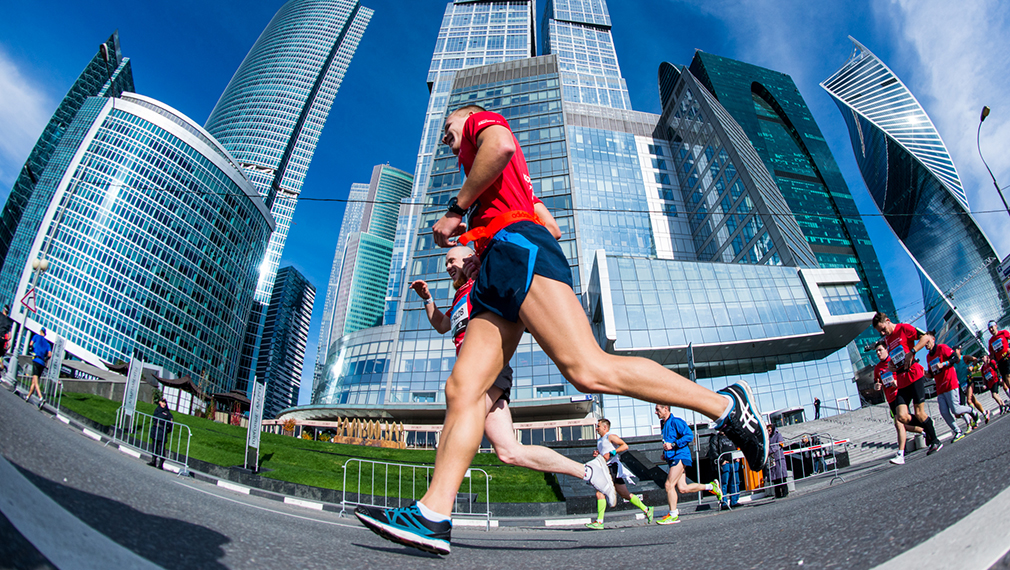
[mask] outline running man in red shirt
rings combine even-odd
[[[996,322],[992,320],[988,324],[988,330],[991,335],[988,344],[990,358],[993,362],[995,367],[999,373],[1000,379],[1005,391],[1010,395],[1010,333],[1006,330],[999,330]]]
[[[954,395],[959,391],[959,385],[954,365],[961,359],[950,347],[944,344],[937,344],[934,331],[929,331],[922,337],[925,341],[925,347],[928,351],[926,376],[935,379],[937,398],[942,416],[954,435],[952,442],[958,441],[973,430],[979,419],[977,412],[971,407],[959,405],[954,399]],[[968,415],[970,419],[966,419],[967,429],[963,432],[955,421],[955,417],[960,418]]]
[[[937,437],[933,423],[925,408],[924,370],[914,355],[926,345],[921,332],[913,326],[902,323],[895,325],[884,313],[878,312],[873,316],[872,325],[884,338],[889,353],[891,370],[895,373],[898,392],[897,416],[899,421],[908,425],[917,425],[923,427],[928,446],[927,455],[931,455],[942,448],[942,444]],[[914,405],[914,414],[909,414],[909,407]]]
[[[895,457],[890,460],[891,464],[900,465],[905,463],[904,456],[906,441],[906,431],[909,430],[921,433],[923,428],[916,426],[907,426],[898,419],[897,411],[898,401],[897,397],[898,393],[896,377],[890,366],[890,359],[887,349],[887,343],[883,340],[879,340],[874,347],[879,360],[874,369],[874,389],[878,391],[883,390],[885,398],[890,408],[892,417],[897,434],[898,450]]]
[[[466,177],[457,196],[450,200],[446,214],[433,225],[434,241],[443,247],[474,241],[481,263],[471,293],[472,312],[465,341],[445,386],[446,416],[431,483],[423,498],[407,509],[358,509],[355,514],[372,530],[395,541],[440,554],[449,554],[451,527],[449,517],[457,491],[479,445],[485,419],[484,397],[502,368],[508,362],[526,329],[566,378],[581,392],[621,395],[693,410],[710,418],[743,451],[752,469],[761,470],[767,459],[767,432],[749,386],[741,382],[715,393],[648,359],[608,355],[598,345],[581,304],[573,290],[571,268],[559,245],[533,214],[532,183],[521,148],[504,117],[471,104],[447,114],[442,141],[458,158]]]
[[[487,393],[485,399],[486,417],[484,430],[498,457],[504,463],[549,473],[559,473],[582,479],[597,489],[598,494],[606,498],[611,507],[616,505],[615,487],[605,458],[597,458],[584,465],[576,462],[547,447],[522,445],[516,438],[509,403],[514,371],[507,363]],[[473,283],[463,272],[464,262],[475,253],[467,246],[458,246],[449,250],[446,256],[445,266],[456,290],[450,310],[446,314],[438,309],[425,281],[417,280],[409,285],[424,302],[426,314],[433,328],[441,334],[451,331],[457,355],[463,343],[471,311],[470,294]]]
[[[999,411],[1001,415],[1005,412],[1006,406],[999,395],[999,389],[1002,383],[1000,379],[998,370],[987,353],[982,356],[981,373],[985,383],[986,390],[990,392],[994,400],[999,407]]]

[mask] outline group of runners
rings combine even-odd
[[[978,373],[984,381],[985,391],[990,392],[1001,413],[1010,412],[1010,404],[1004,404],[998,392],[1001,386],[1010,398],[1010,332],[999,329],[995,320],[988,323],[990,336],[987,352],[980,357],[962,355],[960,346],[954,348],[937,342],[935,331],[923,332],[908,324],[892,322],[886,314],[877,312],[871,324],[882,336],[875,346],[878,362],[874,368],[874,388],[883,392],[891,410],[897,434],[898,452],[889,462],[898,465],[903,464],[908,431],[923,433],[928,447],[927,456],[943,448],[925,406],[926,393],[925,378],[931,378],[935,381],[936,395],[941,415],[951,430],[953,443],[959,441],[976,428],[980,421],[989,422],[992,416],[982,405],[974,391],[972,373]],[[927,352],[925,369],[918,361],[915,354],[924,348]],[[965,422],[964,430],[957,424],[957,418]]]
[[[410,284],[424,302],[431,325],[442,333],[452,331],[458,356],[445,385],[446,413],[430,486],[423,497],[406,508],[358,507],[355,514],[367,527],[387,539],[430,552],[449,555],[452,525],[450,516],[457,491],[485,432],[504,462],[579,477],[594,487],[609,506],[615,506],[618,492],[631,501],[625,485],[615,486],[610,463],[621,480],[620,446],[605,431],[598,442],[597,455],[587,464],[578,464],[545,447],[522,445],[516,441],[508,408],[511,369],[507,366],[524,332],[529,332],[568,381],[583,393],[622,395],[653,403],[664,426],[664,456],[670,468],[667,489],[671,510],[660,522],[677,522],[676,492],[710,491],[721,499],[719,484],[688,485],[683,473],[691,458],[666,438],[668,429],[676,432],[678,419],[670,414],[670,406],[693,410],[708,417],[743,453],[752,469],[761,470],[767,460],[768,438],[763,419],[748,385],[742,381],[713,392],[649,359],[608,355],[598,345],[582,307],[574,292],[569,264],[557,241],[557,224],[536,197],[522,150],[504,117],[470,104],[447,114],[442,141],[458,158],[465,178],[462,186],[432,230],[436,245],[450,248],[445,265],[457,292],[448,314],[438,309],[424,281]],[[652,510],[636,504],[651,518]]]

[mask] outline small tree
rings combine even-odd
[[[285,434],[289,435],[293,435],[296,426],[296,422],[293,418],[289,418],[283,422],[282,427]]]

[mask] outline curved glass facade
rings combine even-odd
[[[226,151],[193,122],[159,102],[131,93],[117,99],[91,98],[86,101],[58,147],[31,200],[13,241],[19,257],[9,258],[0,277],[0,287],[23,296],[32,277],[31,261],[44,251],[52,266],[38,281],[38,312],[31,317],[70,342],[70,352],[83,358],[96,357],[111,363],[136,355],[175,374],[200,377],[204,371],[211,383],[207,391],[227,391],[236,370],[242,338],[261,259],[274,223],[261,198]]]
[[[967,200],[953,164],[933,125],[914,97],[886,65],[862,45],[854,41],[856,47],[850,59],[834,74],[821,84],[837,104],[847,125],[856,160],[870,194],[888,223],[919,269],[925,298],[927,327],[942,332],[941,341],[952,346],[972,340],[991,318],[1006,324],[1010,302],[1002,288],[996,252],[969,212]]]
[[[372,14],[356,0],[290,0],[281,7],[249,52],[225,90],[206,123],[206,129],[239,161],[275,216],[278,229],[272,237],[257,288],[257,301],[268,302],[293,212],[317,143],[330,111],[335,96]]]

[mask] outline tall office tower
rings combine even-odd
[[[365,197],[360,226],[348,235],[342,257],[339,282],[330,318],[327,349],[342,336],[364,328],[377,326],[382,324],[386,290],[400,201],[410,195],[413,179],[410,174],[386,165],[378,165],[373,168],[372,177]],[[325,362],[325,353],[316,356]]]
[[[273,418],[281,410],[297,405],[309,327],[316,289],[295,267],[287,266],[279,270],[266,315],[263,344],[259,356],[257,375],[265,383],[266,391],[263,418]]]
[[[918,269],[925,302],[927,328],[940,331],[940,341],[953,346],[981,337],[980,332],[991,318],[1006,326],[1010,320],[1010,301],[1002,287],[995,250],[970,213],[966,195],[954,165],[936,129],[917,100],[895,74],[865,46],[851,38],[855,46],[853,53],[840,69],[821,84],[838,106],[847,125],[856,160],[871,196]]]
[[[346,243],[350,234],[359,230],[363,216],[368,193],[369,185],[362,183],[353,183],[350,189],[344,211],[333,260],[325,298],[313,378],[313,387],[318,384],[325,362],[325,355],[330,342],[332,315],[334,305],[339,287]]]
[[[736,120],[773,177],[815,256],[820,267],[853,267],[862,280],[858,288],[868,310],[894,314],[894,305],[875,251],[854,201],[826,142],[802,96],[789,75],[723,57],[696,51],[689,70]],[[877,360],[871,349],[880,336],[871,328],[858,337],[850,351],[855,367],[873,366]]]
[[[93,96],[116,97],[122,93],[135,91],[130,60],[122,56],[117,30],[104,42],[67,93],[33,148],[12,189],[0,215],[0,260],[5,260],[22,215],[30,200],[37,184],[50,159],[80,108],[88,98]],[[10,290],[5,290],[1,295],[6,296]],[[13,256],[19,257],[23,252]]]
[[[611,32],[611,22],[606,2],[602,0],[547,0],[542,25],[542,54],[556,54],[562,80],[562,97],[566,102],[583,103],[631,110],[631,104],[626,83],[621,73]]]
[[[427,83],[430,96],[424,120],[410,199],[404,202],[394,243],[403,245],[396,246],[387,285],[387,298],[384,321],[390,324],[395,323],[399,307],[399,300],[405,293],[403,288],[407,264],[412,254],[411,246],[418,227],[420,205],[427,191],[433,154],[440,143],[447,99],[456,72],[461,69],[531,57],[535,51],[535,0],[510,1],[456,0],[447,5],[435,45],[427,77]]]
[[[228,85],[207,121],[206,128],[235,158],[263,197],[278,225],[262,264],[256,290],[256,302],[246,335],[246,342],[236,388],[244,391],[256,357],[256,347],[260,339],[265,306],[270,299],[273,283],[302,185],[335,96],[372,14],[371,10],[361,6],[359,0],[289,0],[279,10],[251,49]]]
[[[25,210],[0,277],[0,287],[20,299],[34,285],[38,311],[27,317],[27,328],[37,331],[40,326],[67,339],[67,352],[96,366],[137,356],[176,374],[209,378],[208,392],[229,391],[237,369],[242,335],[250,309],[259,266],[274,224],[268,209],[228,152],[198,125],[165,104],[136,94],[124,92],[119,98],[91,97],[84,102],[53,153]],[[50,268],[43,273],[32,272],[32,260],[48,258]],[[19,302],[12,315],[19,321],[26,316]]]

